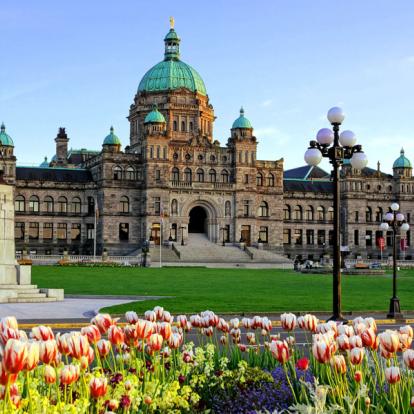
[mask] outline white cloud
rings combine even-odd
[[[273,100],[271,99],[267,99],[265,100],[261,103],[262,108],[263,107],[267,107],[270,106],[273,102]]]

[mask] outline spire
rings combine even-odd
[[[244,116],[244,110],[243,106],[241,106],[240,111],[240,116]]]
[[[110,134],[113,134],[114,133],[114,129],[112,125],[111,124],[110,130]]]
[[[403,146],[400,151],[400,155],[404,155],[405,153]]]
[[[5,126],[4,122],[2,122],[0,131],[3,132],[5,132],[6,127]]]
[[[180,55],[179,53],[179,49],[180,39],[177,34],[174,28],[174,18],[170,16],[170,29],[164,39],[165,45],[165,51],[164,60],[179,60]]]

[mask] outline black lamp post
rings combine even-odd
[[[317,166],[324,157],[328,158],[333,167],[331,176],[333,183],[333,208],[334,212],[333,217],[333,314],[329,319],[336,321],[345,321],[341,311],[341,279],[340,256],[340,188],[339,184],[340,178],[340,167],[345,159],[350,159],[352,167],[359,170],[363,168],[367,165],[367,159],[360,145],[356,145],[356,137],[352,131],[344,131],[339,135],[339,129],[345,117],[342,108],[334,107],[328,111],[327,117],[333,128],[324,128],[318,131],[316,141],[312,140],[304,158],[308,165],[313,166]]]
[[[185,226],[182,226],[180,227],[181,231],[181,245],[184,246],[184,232]]]
[[[222,246],[225,246],[225,236],[224,238],[225,234],[225,227],[223,227],[220,229],[222,232]]]
[[[381,230],[385,231],[392,230],[393,260],[393,294],[390,300],[389,311],[386,318],[390,318],[394,319],[398,318],[402,318],[399,298],[397,296],[397,247],[396,240],[397,230],[400,228],[404,232],[408,231],[410,227],[408,223],[404,219],[404,215],[398,211],[399,207],[398,203],[392,203],[390,207],[391,211],[385,215],[385,221],[380,224]]]

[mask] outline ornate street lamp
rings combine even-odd
[[[393,295],[390,300],[389,313],[387,314],[387,318],[393,318],[391,319],[401,318],[402,316],[399,299],[397,296],[397,256],[396,235],[399,228],[404,232],[408,231],[410,227],[408,223],[404,219],[404,215],[400,212],[398,212],[399,208],[399,204],[394,202],[390,207],[391,211],[387,213],[384,218],[385,221],[380,224],[380,229],[386,232],[391,228],[392,232],[393,256]]]
[[[184,246],[184,232],[185,226],[182,226],[180,227],[181,231],[181,245]]]
[[[333,185],[333,210],[334,208],[333,220],[334,224],[333,229],[333,314],[330,319],[336,321],[345,321],[342,315],[341,308],[341,280],[340,257],[340,189],[339,185],[340,175],[340,167],[344,159],[350,159],[352,167],[356,169],[363,169],[367,164],[367,158],[360,145],[356,145],[356,139],[355,134],[351,131],[346,130],[339,134],[339,128],[345,117],[342,108],[334,107],[328,111],[327,117],[333,128],[324,128],[318,131],[316,141],[312,140],[308,149],[305,153],[304,159],[309,166],[317,166],[321,161],[323,157],[328,158],[333,167],[332,175]]]

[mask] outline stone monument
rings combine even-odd
[[[64,296],[63,289],[38,289],[36,285],[31,285],[31,265],[20,265],[16,262],[15,255],[14,216],[14,206],[13,187],[3,180],[3,171],[0,169],[0,303],[9,302],[45,302],[63,300]]]

